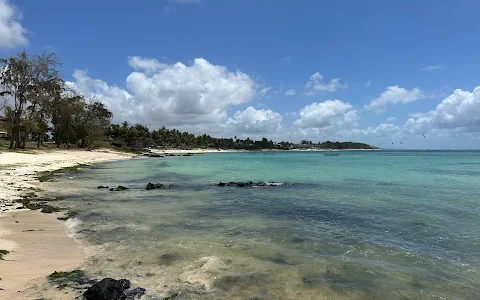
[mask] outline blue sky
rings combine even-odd
[[[384,147],[403,148],[480,148],[480,21],[478,17],[479,1],[274,1],[270,0],[128,1],[60,1],[0,0],[9,13],[0,13],[0,55],[8,55],[25,48],[30,52],[55,51],[63,63],[62,72],[73,87],[86,96],[101,99],[114,111],[116,121],[142,122],[154,128],[164,125],[200,133],[206,132],[216,136],[266,136],[275,140],[327,139],[363,141]]]

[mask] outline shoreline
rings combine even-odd
[[[30,151],[26,153],[14,152],[0,152],[0,249],[9,251],[0,262],[0,298],[11,299],[31,299],[38,298],[38,292],[47,281],[47,276],[56,271],[70,271],[81,266],[89,258],[81,242],[68,235],[68,226],[64,222],[57,219],[63,213],[43,213],[39,211],[26,209],[17,209],[23,205],[14,202],[27,192],[40,190],[41,184],[36,177],[41,172],[52,171],[84,164],[88,165],[98,163],[128,159],[137,155],[118,152],[107,149],[100,149],[92,151],[55,149],[48,151]],[[58,290],[51,298],[56,299],[71,299],[73,295]]]

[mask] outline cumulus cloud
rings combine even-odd
[[[285,95],[288,96],[292,96],[296,94],[296,91],[294,89],[290,89],[286,91]]]
[[[375,127],[368,127],[364,132],[367,136],[378,137],[394,137],[394,136],[399,134],[401,130],[401,128],[393,124],[389,123],[383,123]]]
[[[430,132],[446,131],[455,132],[480,132],[480,86],[478,86],[471,92],[457,89],[449,96],[440,102],[434,110],[424,113],[417,113],[407,120],[403,128],[410,133],[417,134],[424,134]]]
[[[400,87],[396,85],[397,86],[389,86],[385,91],[381,93],[379,97],[373,100],[367,105],[365,105],[365,109],[374,110],[378,113],[384,112],[389,105],[404,104],[415,101],[423,97],[423,93],[419,88],[415,88],[410,90]]]
[[[172,65],[167,65],[150,75],[144,72],[133,71],[126,79],[127,90],[116,86],[110,86],[105,82],[101,80],[90,78],[85,71],[74,71],[75,82],[69,83],[85,96],[90,97],[94,96],[105,103],[114,112],[114,122],[128,121],[133,122],[140,122],[154,127],[165,126],[190,126],[198,128],[213,124],[225,124],[227,120],[227,107],[238,105],[251,101],[256,93],[254,81],[246,74],[238,71],[233,73],[223,66],[214,65],[201,58],[197,58],[191,65],[187,66],[180,62]]]
[[[358,118],[357,112],[351,104],[336,99],[334,100],[329,100],[319,103],[315,102],[306,106],[298,112],[299,118],[294,123],[294,125],[300,128],[317,128],[335,127],[339,129],[347,127],[354,127]]]
[[[7,0],[0,0],[0,48],[13,48],[26,45],[28,44],[28,40],[25,36],[27,30],[20,25],[21,16],[16,7]]]
[[[430,65],[425,67],[424,67],[420,70],[425,71],[434,71],[438,70],[443,69],[443,67],[439,65]]]
[[[243,133],[257,135],[270,135],[276,133],[281,127],[282,117],[280,114],[268,109],[266,110],[257,110],[250,106],[243,111],[237,111],[233,116],[233,118],[229,118],[227,122],[227,126],[233,127],[233,132]]]
[[[136,70],[142,71],[148,74],[152,74],[155,72],[168,66],[169,65],[158,62],[156,59],[150,58],[144,58],[137,56],[131,56],[129,57],[128,58],[128,62],[131,67]]]
[[[330,81],[325,83],[323,80],[323,77],[318,71],[311,76],[309,80],[305,85],[307,95],[313,95],[319,92],[334,92],[338,90],[339,89],[345,89],[349,86],[346,84],[341,84],[339,78],[335,78]]]

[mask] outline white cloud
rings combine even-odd
[[[460,132],[480,132],[480,86],[477,86],[472,92],[464,91],[460,89],[456,90],[449,96],[440,102],[434,110],[424,113],[419,113],[412,115],[412,117],[405,122],[404,129],[411,134],[424,134],[430,132],[440,132],[440,131],[453,133]]]
[[[292,96],[296,94],[296,91],[294,89],[290,89],[286,91],[285,95],[288,96]]]
[[[385,112],[387,105],[404,104],[415,101],[423,97],[423,93],[419,88],[415,88],[411,90],[404,89],[398,86],[389,86],[385,91],[381,93],[379,97],[373,100],[367,105],[364,107],[369,110],[374,110],[378,113]]]
[[[294,125],[300,128],[318,128],[335,127],[339,130],[346,127],[351,128],[355,126],[358,118],[357,112],[352,105],[336,99],[337,100],[329,100],[319,103],[315,102],[306,106],[298,112],[299,118],[294,123]]]
[[[285,57],[284,57],[280,60],[284,63],[288,63],[291,62],[292,58],[291,56],[287,56]]]
[[[401,128],[393,124],[389,123],[383,123],[375,127],[368,127],[364,132],[366,135],[374,137],[394,137],[400,133],[401,129]]]
[[[262,97],[266,96],[266,95],[271,89],[271,87],[266,87],[262,89],[259,91],[259,93]]]
[[[369,80],[365,83],[367,87],[370,87],[371,85],[371,80]]]
[[[19,21],[21,20],[21,15],[17,9],[14,5],[10,4],[8,0],[0,0],[0,48],[13,48],[26,45],[29,43],[25,35],[27,31],[22,26]]]
[[[168,66],[167,64],[161,63],[156,60],[157,59],[149,58],[144,58],[137,56],[132,56],[128,57],[128,62],[131,67],[136,70],[142,71],[148,74],[150,74],[155,73],[155,72]]]
[[[180,62],[158,70],[152,75],[140,72],[132,72],[126,79],[127,90],[114,86],[110,86],[104,81],[90,78],[85,71],[76,71],[74,75],[75,81],[72,85],[80,92],[89,97],[94,96],[103,101],[114,112],[114,122],[128,121],[133,123],[138,122],[156,127],[164,126],[189,126],[197,129],[227,123],[227,108],[249,102],[256,95],[255,83],[247,74],[240,72],[230,72],[226,67],[211,64],[203,58],[196,58],[191,66],[187,66]]]
[[[257,135],[270,135],[277,132],[281,128],[282,116],[278,113],[274,112],[270,110],[257,110],[250,106],[243,111],[238,111],[234,114],[233,118],[229,118],[227,122],[227,126],[231,126],[233,132]]]
[[[307,95],[313,95],[319,92],[334,92],[338,90],[339,89],[345,89],[349,86],[346,84],[341,84],[339,78],[335,78],[328,82],[327,83],[323,82],[323,77],[318,71],[311,76],[309,80],[305,85]]]
[[[392,122],[396,120],[396,117],[389,117],[388,116],[387,121],[391,123]]]
[[[425,71],[434,71],[439,70],[444,68],[443,66],[437,65],[430,65],[425,67],[424,67],[420,70]]]

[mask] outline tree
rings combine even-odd
[[[84,121],[85,127],[86,139],[88,148],[90,151],[93,144],[93,141],[98,139],[104,136],[110,124],[110,121],[113,115],[112,112],[107,109],[102,102],[94,101],[88,104],[85,104],[85,109],[84,113],[85,117]]]
[[[54,53],[44,53],[40,55],[29,56],[25,50],[14,56],[0,59],[0,76],[1,96],[8,97],[9,106],[12,106],[13,114],[10,125],[12,132],[9,148],[25,148],[25,142],[27,137],[31,131],[34,117],[38,106],[37,102],[42,96],[47,96],[52,89],[64,83],[57,68],[61,65]]]

